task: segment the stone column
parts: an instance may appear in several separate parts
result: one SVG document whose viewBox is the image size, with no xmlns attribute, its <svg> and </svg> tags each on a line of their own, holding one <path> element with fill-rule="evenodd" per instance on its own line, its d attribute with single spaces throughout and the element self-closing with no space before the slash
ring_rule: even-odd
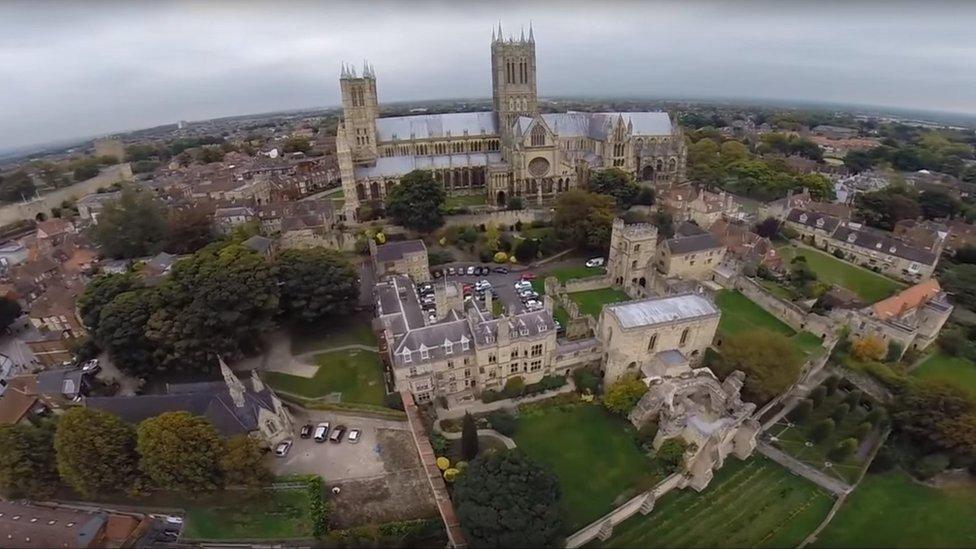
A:
<svg viewBox="0 0 976 549">
<path fill-rule="evenodd" d="M 613 532 L 613 525 L 610 519 L 608 519 L 602 523 L 600 529 L 598 533 L 598 538 L 603 541 L 607 540 L 612 536 Z"/>
<path fill-rule="evenodd" d="M 646 515 L 650 513 L 654 508 L 656 500 L 656 493 L 652 490 L 647 493 L 645 499 L 639 510 L 642 515 Z"/>
</svg>

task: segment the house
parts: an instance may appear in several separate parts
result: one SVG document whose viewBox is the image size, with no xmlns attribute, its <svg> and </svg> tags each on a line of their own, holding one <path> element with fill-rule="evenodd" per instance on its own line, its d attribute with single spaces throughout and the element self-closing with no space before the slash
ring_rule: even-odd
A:
<svg viewBox="0 0 976 549">
<path fill-rule="evenodd" d="M 265 257 L 270 257 L 275 254 L 276 248 L 275 243 L 270 239 L 259 235 L 255 235 L 242 242 L 242 246 L 252 250 Z"/>
<path fill-rule="evenodd" d="M 812 128 L 812 132 L 816 135 L 824 136 L 830 139 L 849 139 L 856 138 L 859 133 L 859 129 L 827 125 L 819 125 Z"/>
<path fill-rule="evenodd" d="M 75 313 L 75 303 L 78 297 L 83 293 L 84 287 L 80 280 L 73 281 L 69 280 L 51 284 L 46 290 L 31 303 L 27 313 L 32 326 L 38 330 L 61 334 L 64 338 L 72 338 L 83 335 L 85 331 Z"/>
<path fill-rule="evenodd" d="M 88 194 L 77 201 L 76 205 L 81 219 L 88 221 L 93 225 L 97 225 L 98 217 L 106 205 L 111 202 L 118 200 L 121 195 L 120 190 L 115 192 L 97 193 Z"/>
<path fill-rule="evenodd" d="M 721 263 L 724 257 L 725 248 L 712 234 L 691 223 L 685 222 L 678 226 L 673 237 L 664 241 L 659 247 L 656 261 L 657 269 L 660 273 L 668 278 L 693 279 L 700 280 L 708 278 L 712 269 Z"/>
<path fill-rule="evenodd" d="M 43 221 L 37 222 L 36 229 L 36 236 L 39 247 L 44 246 L 52 247 L 61 243 L 68 235 L 76 233 L 75 227 L 70 221 L 59 218 L 53 218 Z"/>
<path fill-rule="evenodd" d="M 703 227 L 707 227 L 719 219 L 726 217 L 732 218 L 736 216 L 739 210 L 739 205 L 734 201 L 734 196 L 723 191 L 716 193 L 689 184 L 663 189 L 658 193 L 657 202 L 667 212 L 671 214 L 676 222 L 687 221 L 693 221 Z"/>
<path fill-rule="evenodd" d="M 58 399 L 58 401 L 65 401 L 78 402 L 86 394 L 90 387 L 88 375 L 79 368 L 62 368 L 53 370 L 46 370 L 37 374 L 37 393 L 49 399 Z"/>
<path fill-rule="evenodd" d="M 394 274 L 401 274 L 410 276 L 416 282 L 427 282 L 430 278 L 427 248 L 422 240 L 411 240 L 392 242 L 378 246 L 371 238 L 370 245 L 375 269 L 378 277 Z"/>
<path fill-rule="evenodd" d="M 37 374 L 21 374 L 5 380 L 4 390 L 0 396 L 0 425 L 16 424 L 26 421 L 31 421 L 52 411 L 57 412 L 79 401 L 89 388 L 89 381 L 79 368 L 44 371 Z"/>
<path fill-rule="evenodd" d="M 28 258 L 28 250 L 24 245 L 16 241 L 8 241 L 0 245 L 0 263 L 7 268 L 15 266 L 25 262 Z"/>
<path fill-rule="evenodd" d="M 888 232 L 854 223 L 844 223 L 836 229 L 827 243 L 827 251 L 836 254 L 840 251 L 848 261 L 877 271 L 901 280 L 918 281 L 931 277 L 938 262 L 939 254 L 926 249 L 908 244 Z"/>
<path fill-rule="evenodd" d="M 0 398 L 0 425 L 12 425 L 29 421 L 45 412 L 45 407 L 40 403 L 37 392 L 37 380 L 35 375 L 20 375 L 4 380 L 4 390 Z"/>
<path fill-rule="evenodd" d="M 929 250 L 939 255 L 945 246 L 949 233 L 949 229 L 945 224 L 929 220 L 902 219 L 896 222 L 892 231 L 895 236 L 912 246 Z"/>
<path fill-rule="evenodd" d="M 954 252 L 963 247 L 976 247 L 976 225 L 960 220 L 951 220 L 947 222 L 949 232 L 945 248 L 947 251 Z"/>
<path fill-rule="evenodd" d="M 236 227 L 254 221 L 256 217 L 253 211 L 250 207 L 238 206 L 233 207 L 217 208 L 214 213 L 214 222 L 218 231 L 223 234 L 228 234 Z"/>
<path fill-rule="evenodd" d="M 248 435 L 258 437 L 271 448 L 279 441 L 293 437 L 294 422 L 291 415 L 276 394 L 261 381 L 256 372 L 252 372 L 250 383 L 246 383 L 237 377 L 221 359 L 220 368 L 224 381 L 174 384 L 168 385 L 166 393 L 134 396 L 108 397 L 89 397 L 84 400 L 85 406 L 110 412 L 117 415 L 126 422 L 134 424 L 166 412 L 183 411 L 206 417 L 222 436 Z"/>
<path fill-rule="evenodd" d="M 142 271 L 143 277 L 150 280 L 155 280 L 168 274 L 179 257 L 165 252 L 161 252 L 144 263 L 143 262 Z"/>
<path fill-rule="evenodd" d="M 831 215 L 803 209 L 794 208 L 787 215 L 784 224 L 795 231 L 814 246 L 822 247 L 827 240 L 841 224 L 841 219 Z"/>
<path fill-rule="evenodd" d="M 777 271 L 782 268 L 782 257 L 769 239 L 752 232 L 746 224 L 719 220 L 709 227 L 709 231 L 726 249 L 726 259 L 732 258 L 744 265 L 761 266 L 771 270 Z"/>
<path fill-rule="evenodd" d="M 814 200 L 808 189 L 804 188 L 799 192 L 789 191 L 786 197 L 768 202 L 760 207 L 758 216 L 760 220 L 772 217 L 779 220 L 785 220 L 790 212 L 794 209 L 799 209 L 828 215 L 844 220 L 850 220 L 852 211 L 850 205 L 834 202 L 822 202 Z"/>
<path fill-rule="evenodd" d="M 78 549 L 89 548 L 133 547 L 151 528 L 152 519 L 142 514 L 95 509 L 78 509 L 57 505 L 45 505 L 20 501 L 0 501 L 0 531 L 4 536 L 0 538 L 4 547 L 51 549 L 56 548 Z"/>
</svg>

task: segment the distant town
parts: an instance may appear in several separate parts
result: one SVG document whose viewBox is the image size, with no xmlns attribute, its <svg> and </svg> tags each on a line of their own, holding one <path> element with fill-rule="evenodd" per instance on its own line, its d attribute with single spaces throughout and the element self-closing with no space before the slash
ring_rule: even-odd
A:
<svg viewBox="0 0 976 549">
<path fill-rule="evenodd" d="M 972 546 L 976 539 L 976 130 L 962 123 L 872 112 L 630 99 L 546 99 L 537 96 L 536 38 L 531 25 L 517 37 L 495 28 L 490 39 L 492 98 L 385 104 L 382 73 L 368 63 L 342 66 L 336 75 L 341 107 L 170 124 L 5 158 L 0 168 L 0 532 L 10 547 L 356 546 L 387 547 L 783 547 Z"/>
</svg>

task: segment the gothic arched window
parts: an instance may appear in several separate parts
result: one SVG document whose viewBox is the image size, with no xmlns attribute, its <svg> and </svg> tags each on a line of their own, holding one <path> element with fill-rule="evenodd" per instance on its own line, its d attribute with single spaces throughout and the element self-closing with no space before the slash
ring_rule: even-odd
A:
<svg viewBox="0 0 976 549">
<path fill-rule="evenodd" d="M 544 128 L 540 125 L 536 125 L 533 129 L 531 135 L 531 146 L 544 146 L 545 144 L 546 133 Z"/>
</svg>

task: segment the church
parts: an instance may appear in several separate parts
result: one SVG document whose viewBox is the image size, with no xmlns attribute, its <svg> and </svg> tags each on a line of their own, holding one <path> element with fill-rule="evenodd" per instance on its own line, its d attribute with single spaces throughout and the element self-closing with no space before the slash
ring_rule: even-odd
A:
<svg viewBox="0 0 976 549">
<path fill-rule="evenodd" d="M 666 112 L 588 112 L 540 113 L 537 90 L 537 72 L 534 33 L 530 25 L 528 36 L 504 38 L 500 24 L 491 39 L 492 111 L 417 115 L 380 118 L 375 71 L 370 64 L 364 64 L 361 72 L 344 64 L 340 77 L 343 117 L 337 132 L 337 155 L 345 197 L 344 214 L 353 221 L 360 206 L 385 199 L 387 191 L 404 175 L 414 170 L 429 170 L 450 195 L 482 195 L 488 204 L 504 208 L 512 198 L 518 197 L 527 205 L 553 198 L 561 192 L 584 186 L 590 173 L 615 166 L 643 181 L 666 183 L 684 180 L 686 148 L 681 130 Z"/>
</svg>

